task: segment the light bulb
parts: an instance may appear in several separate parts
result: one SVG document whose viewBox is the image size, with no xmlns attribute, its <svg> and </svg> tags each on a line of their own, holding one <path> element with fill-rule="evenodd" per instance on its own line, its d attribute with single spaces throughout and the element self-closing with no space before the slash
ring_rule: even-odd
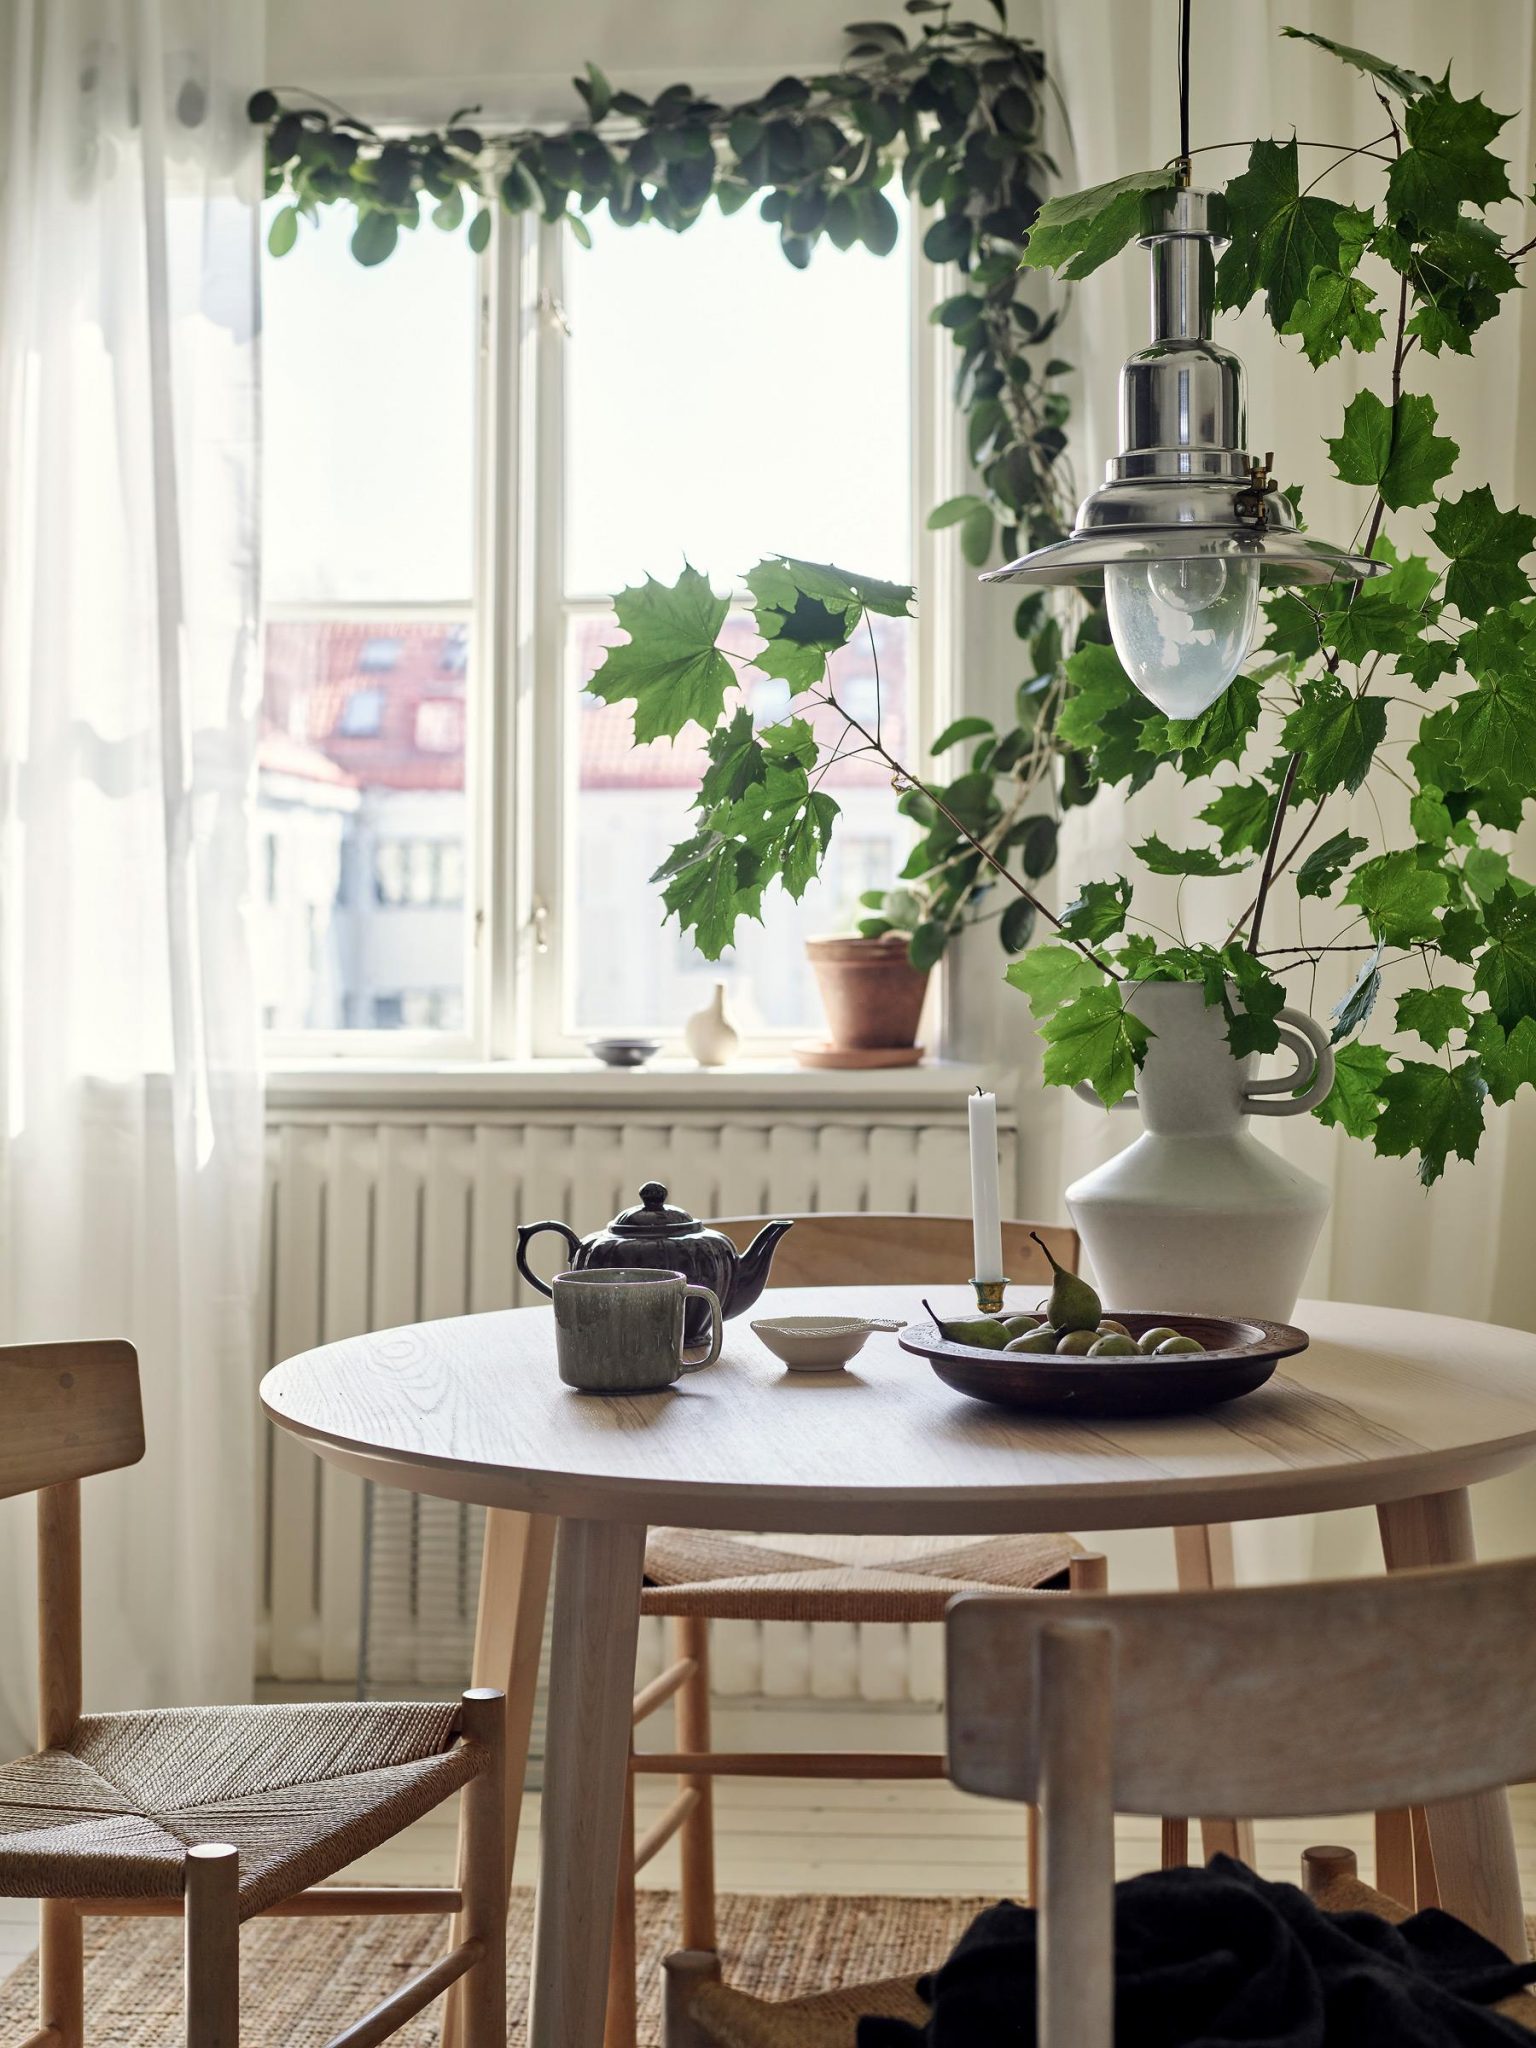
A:
<svg viewBox="0 0 1536 2048">
<path fill-rule="evenodd" d="M 1205 710 L 1231 682 L 1248 650 L 1256 621 L 1259 590 L 1258 564 L 1249 560 L 1203 556 L 1186 559 L 1111 564 L 1105 571 L 1105 597 L 1112 640 L 1124 667 L 1143 694 L 1170 718 L 1188 719 Z"/>
</svg>

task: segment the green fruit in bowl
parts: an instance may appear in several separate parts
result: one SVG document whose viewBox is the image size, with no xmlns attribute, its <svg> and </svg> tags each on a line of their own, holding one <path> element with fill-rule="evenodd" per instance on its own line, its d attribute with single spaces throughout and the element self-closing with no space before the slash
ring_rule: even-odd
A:
<svg viewBox="0 0 1536 2048">
<path fill-rule="evenodd" d="M 1048 1325 L 1042 1324 L 1012 1339 L 1003 1347 L 1006 1353 L 1046 1354 L 1056 1352 L 1060 1333 Z"/>
<path fill-rule="evenodd" d="M 1130 1336 L 1129 1332 L 1125 1325 L 1116 1319 L 1106 1318 L 1100 1320 L 1098 1328 L 1101 1335 L 1109 1335 Z"/>
<path fill-rule="evenodd" d="M 1155 1356 L 1170 1356 L 1184 1354 L 1203 1354 L 1205 1350 L 1204 1344 L 1189 1336 L 1176 1333 L 1168 1336 L 1156 1346 Z"/>
<path fill-rule="evenodd" d="M 1111 1332 L 1099 1337 L 1087 1353 L 1090 1358 L 1140 1356 L 1138 1345 L 1126 1332 Z"/>
<path fill-rule="evenodd" d="M 1011 1339 L 1024 1335 L 1036 1328 L 1047 1327 L 1046 1320 L 1042 1314 L 1032 1313 L 1012 1313 L 1004 1316 L 1001 1320 Z"/>
<path fill-rule="evenodd" d="M 1002 1350 L 1009 1340 L 1009 1334 L 1002 1321 L 991 1317 L 940 1318 L 925 1300 L 922 1305 L 927 1309 L 941 1337 L 947 1341 L 971 1347 Z"/>
<path fill-rule="evenodd" d="M 1103 1305 L 1096 1292 L 1085 1281 L 1063 1269 L 1037 1232 L 1030 1233 L 1045 1255 L 1053 1272 L 1053 1287 L 1046 1310 L 1051 1326 L 1066 1332 L 1082 1330 L 1096 1332 Z"/>
<path fill-rule="evenodd" d="M 1062 1335 L 1056 1347 L 1058 1355 L 1085 1356 L 1101 1341 L 1096 1328 L 1070 1330 Z"/>
<path fill-rule="evenodd" d="M 1157 1351 L 1160 1345 L 1169 1339 L 1179 1337 L 1180 1333 L 1168 1326 L 1156 1326 L 1145 1332 L 1136 1340 L 1140 1351 L 1149 1355 Z"/>
</svg>

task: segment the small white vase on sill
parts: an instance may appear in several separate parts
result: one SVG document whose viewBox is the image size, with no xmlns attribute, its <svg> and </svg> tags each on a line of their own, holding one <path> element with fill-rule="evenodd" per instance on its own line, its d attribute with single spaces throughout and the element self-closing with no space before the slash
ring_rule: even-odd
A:
<svg viewBox="0 0 1536 2048">
<path fill-rule="evenodd" d="M 687 1049 L 702 1068 L 718 1068 L 727 1065 L 736 1055 L 740 1036 L 725 1014 L 725 983 L 716 982 L 710 1003 L 688 1018 L 684 1027 L 684 1037 Z"/>
<path fill-rule="evenodd" d="M 1334 1054 L 1318 1025 L 1302 1012 L 1284 1008 L 1277 1017 L 1283 1042 L 1299 1057 L 1296 1070 L 1280 1079 L 1253 1080 L 1255 1057 L 1233 1057 L 1221 1007 L 1205 1005 L 1203 988 L 1191 983 L 1152 982 L 1135 989 L 1126 1006 L 1153 1031 L 1133 1094 L 1118 1107 L 1139 1108 L 1146 1130 L 1132 1145 L 1066 1189 L 1067 1207 L 1080 1232 L 1106 1310 L 1188 1311 L 1287 1322 L 1330 1204 L 1325 1187 L 1251 1136 L 1246 1126 L 1249 1115 L 1295 1115 L 1308 1110 L 1331 1090 Z M 1084 1085 L 1077 1091 L 1095 1103 L 1099 1099 Z"/>
</svg>

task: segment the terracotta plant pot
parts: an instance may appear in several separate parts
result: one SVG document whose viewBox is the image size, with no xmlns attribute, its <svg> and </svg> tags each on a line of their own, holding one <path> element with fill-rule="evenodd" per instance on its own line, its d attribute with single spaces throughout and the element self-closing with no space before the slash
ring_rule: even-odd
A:
<svg viewBox="0 0 1536 2048">
<path fill-rule="evenodd" d="M 914 1047 L 929 974 L 914 968 L 908 960 L 906 934 L 892 933 L 880 938 L 821 936 L 806 941 L 826 1014 L 832 1048 L 839 1051 L 879 1054 Z M 868 1064 L 888 1063 L 875 1057 Z"/>
</svg>

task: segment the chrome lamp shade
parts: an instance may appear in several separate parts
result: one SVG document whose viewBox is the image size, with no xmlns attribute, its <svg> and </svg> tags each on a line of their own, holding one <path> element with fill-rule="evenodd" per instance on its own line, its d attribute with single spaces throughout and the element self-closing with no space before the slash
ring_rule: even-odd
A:
<svg viewBox="0 0 1536 2048">
<path fill-rule="evenodd" d="M 1097 584 L 1112 565 L 1199 562 L 1255 566 L 1264 585 L 1317 584 L 1374 577 L 1385 565 L 1297 531 L 1294 509 L 1245 450 L 1246 426 L 1242 363 L 1211 339 L 1215 244 L 1225 238 L 1220 196 L 1181 188 L 1150 198 L 1151 219 L 1140 242 L 1152 252 L 1152 341 L 1125 361 L 1120 377 L 1119 414 L 1122 453 L 1107 464 L 1106 483 L 1080 504 L 1073 533 L 982 577 L 982 581 L 1064 585 Z"/>
</svg>

